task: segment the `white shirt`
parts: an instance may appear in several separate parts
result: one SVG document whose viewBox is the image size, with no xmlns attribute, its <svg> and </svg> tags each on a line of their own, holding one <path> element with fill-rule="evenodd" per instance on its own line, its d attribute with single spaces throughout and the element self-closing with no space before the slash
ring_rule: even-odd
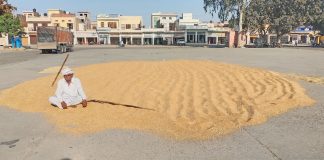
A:
<svg viewBox="0 0 324 160">
<path fill-rule="evenodd" d="M 81 97 L 83 101 L 84 100 L 86 99 L 86 96 L 84 92 L 82 87 L 81 82 L 78 78 L 74 78 L 74 76 L 71 81 L 70 85 L 67 83 L 65 79 L 60 79 L 58 82 L 57 90 L 56 90 L 55 94 L 59 101 L 62 102 L 62 101 L 67 102 L 71 102 Z"/>
</svg>

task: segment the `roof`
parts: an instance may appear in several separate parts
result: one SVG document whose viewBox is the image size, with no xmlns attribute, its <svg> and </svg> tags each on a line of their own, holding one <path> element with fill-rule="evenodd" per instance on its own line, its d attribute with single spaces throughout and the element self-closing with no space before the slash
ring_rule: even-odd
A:
<svg viewBox="0 0 324 160">
<path fill-rule="evenodd" d="M 50 16 L 55 17 L 75 17 L 75 14 L 53 14 Z"/>
</svg>

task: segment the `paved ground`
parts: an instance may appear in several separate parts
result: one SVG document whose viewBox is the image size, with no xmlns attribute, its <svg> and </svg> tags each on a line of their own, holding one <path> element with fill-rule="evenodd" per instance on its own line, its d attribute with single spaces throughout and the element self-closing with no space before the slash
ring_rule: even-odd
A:
<svg viewBox="0 0 324 160">
<path fill-rule="evenodd" d="M 317 100 L 316 106 L 296 109 L 282 115 L 272 118 L 267 122 L 261 125 L 246 127 L 230 135 L 223 137 L 206 141 L 180 142 L 169 139 L 164 139 L 152 134 L 129 130 L 110 130 L 80 137 L 75 137 L 57 132 L 39 113 L 22 113 L 0 106 L 0 159 L 26 159 L 30 160 L 45 159 L 61 160 L 66 159 L 78 160 L 89 159 L 174 159 L 178 160 L 199 159 L 221 160 L 226 159 L 261 160 L 319 160 L 324 159 L 324 86 L 301 82 L 311 97 Z M 152 60 L 175 59 L 205 59 L 245 65 L 246 66 L 258 67 L 281 72 L 311 75 L 324 76 L 324 51 L 313 49 L 309 50 L 301 49 L 219 49 L 197 48 L 124 48 L 120 49 L 112 48 L 79 48 L 72 53 L 67 65 L 71 67 L 110 61 L 125 60 Z M 66 55 L 41 55 L 36 51 L 14 53 L 0 53 L 0 89 L 11 87 L 21 82 L 45 75 L 37 73 L 43 69 L 60 65 Z"/>
</svg>

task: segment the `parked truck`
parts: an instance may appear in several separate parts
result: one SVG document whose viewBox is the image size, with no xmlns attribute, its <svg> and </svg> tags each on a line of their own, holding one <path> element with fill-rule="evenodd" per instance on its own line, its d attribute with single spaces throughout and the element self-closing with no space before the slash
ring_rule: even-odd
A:
<svg viewBox="0 0 324 160">
<path fill-rule="evenodd" d="M 42 50 L 42 53 L 62 53 L 69 52 L 73 51 L 73 45 L 74 47 L 73 40 L 73 33 L 68 29 L 63 28 L 59 27 L 53 27 L 49 26 L 45 27 L 41 26 L 37 28 L 37 41 L 38 49 Z"/>
</svg>

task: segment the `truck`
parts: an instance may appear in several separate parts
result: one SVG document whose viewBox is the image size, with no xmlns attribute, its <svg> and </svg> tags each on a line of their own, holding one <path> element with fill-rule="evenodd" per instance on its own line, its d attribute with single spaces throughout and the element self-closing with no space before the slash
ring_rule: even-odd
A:
<svg viewBox="0 0 324 160">
<path fill-rule="evenodd" d="M 60 27 L 46 26 L 39 26 L 37 29 L 37 48 L 43 52 L 41 53 L 59 53 L 72 52 L 73 50 L 73 45 L 74 47 L 73 41 L 74 37 L 72 32 L 68 29 Z"/>
</svg>

